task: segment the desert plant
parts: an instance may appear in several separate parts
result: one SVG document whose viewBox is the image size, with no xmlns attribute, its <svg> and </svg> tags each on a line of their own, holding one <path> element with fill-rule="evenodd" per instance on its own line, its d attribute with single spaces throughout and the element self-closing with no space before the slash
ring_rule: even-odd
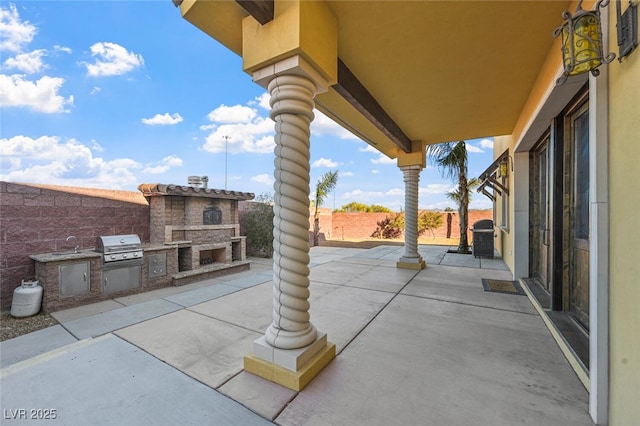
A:
<svg viewBox="0 0 640 426">
<path fill-rule="evenodd" d="M 250 206 L 244 213 L 240 215 L 240 226 L 247 238 L 247 254 L 254 256 L 263 256 L 269 258 L 273 257 L 273 221 L 274 217 L 273 202 L 273 198 L 271 194 L 265 193 L 257 196 L 254 202 L 247 204 Z"/>
<path fill-rule="evenodd" d="M 438 212 L 428 211 L 421 211 L 418 216 L 418 234 L 421 235 L 427 231 L 431 232 L 433 238 L 435 239 L 435 235 L 434 230 L 439 228 L 442 226 L 443 220 L 442 214 Z"/>
<path fill-rule="evenodd" d="M 398 238 L 402 235 L 404 227 L 404 213 L 398 213 L 394 216 L 387 216 L 382 220 L 377 222 L 377 226 L 376 230 L 372 233 L 371 237 L 383 239 L 387 239 Z"/>
</svg>

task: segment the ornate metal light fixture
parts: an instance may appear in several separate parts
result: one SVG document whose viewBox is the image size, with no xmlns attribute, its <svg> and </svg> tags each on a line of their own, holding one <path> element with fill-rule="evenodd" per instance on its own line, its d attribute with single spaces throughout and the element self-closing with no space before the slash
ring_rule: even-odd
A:
<svg viewBox="0 0 640 426">
<path fill-rule="evenodd" d="M 508 175 L 508 157 L 499 164 L 497 172 L 497 177 L 507 177 Z"/>
<path fill-rule="evenodd" d="M 555 38 L 562 35 L 562 49 L 564 69 L 563 75 L 558 79 L 557 84 L 562 85 L 568 77 L 590 72 L 595 76 L 599 75 L 598 67 L 603 64 L 609 64 L 615 57 L 615 53 L 609 53 L 605 58 L 602 47 L 602 36 L 600 10 L 608 5 L 609 0 L 599 0 L 592 11 L 583 10 L 581 6 L 584 0 L 580 0 L 573 16 L 567 11 L 563 12 L 562 17 L 567 21 L 553 32 Z"/>
</svg>

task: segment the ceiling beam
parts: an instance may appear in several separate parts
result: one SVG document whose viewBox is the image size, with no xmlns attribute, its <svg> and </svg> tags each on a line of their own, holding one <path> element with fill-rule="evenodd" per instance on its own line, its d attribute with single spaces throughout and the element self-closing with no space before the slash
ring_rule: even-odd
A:
<svg viewBox="0 0 640 426">
<path fill-rule="evenodd" d="M 332 87 L 337 92 L 373 124 L 377 128 L 385 134 L 398 148 L 407 153 L 411 153 L 411 140 L 400 128 L 343 62 L 338 58 L 338 83 Z"/>
<path fill-rule="evenodd" d="M 274 0 L 236 0 L 236 4 L 237 3 L 248 13 L 262 25 L 266 24 L 274 19 L 274 15 L 275 5 Z"/>
</svg>

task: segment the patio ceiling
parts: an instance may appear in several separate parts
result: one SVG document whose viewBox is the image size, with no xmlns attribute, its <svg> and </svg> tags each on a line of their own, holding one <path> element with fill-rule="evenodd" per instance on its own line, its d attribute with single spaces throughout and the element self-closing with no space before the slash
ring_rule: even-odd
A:
<svg viewBox="0 0 640 426">
<path fill-rule="evenodd" d="M 407 141 L 420 140 L 429 144 L 447 141 L 511 134 L 553 42 L 552 31 L 562 23 L 561 13 L 570 8 L 569 1 L 327 1 L 328 5 L 338 19 L 338 57 L 344 67 L 338 75 L 338 84 L 316 98 L 317 108 L 391 158 L 396 158 L 398 149 L 409 151 Z M 241 19 L 249 15 L 247 3 L 259 6 L 260 14 L 268 13 L 270 1 L 256 0 L 246 2 L 193 0 L 185 0 L 180 7 L 185 18 L 239 55 L 242 49 Z M 276 15 L 279 0 L 275 0 Z"/>
</svg>

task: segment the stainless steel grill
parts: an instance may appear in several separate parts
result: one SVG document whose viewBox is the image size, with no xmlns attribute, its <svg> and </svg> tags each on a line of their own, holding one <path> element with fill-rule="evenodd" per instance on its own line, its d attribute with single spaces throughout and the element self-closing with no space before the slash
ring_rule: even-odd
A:
<svg viewBox="0 0 640 426">
<path fill-rule="evenodd" d="M 140 238 L 136 235 L 117 235 L 115 236 L 101 236 L 96 239 L 96 251 L 103 253 L 102 276 L 102 285 L 104 293 L 109 293 L 141 287 L 141 274 L 143 262 L 143 252 Z"/>
<path fill-rule="evenodd" d="M 103 254 L 103 261 L 105 265 L 107 264 L 129 260 L 136 260 L 142 263 L 143 261 L 143 252 L 140 238 L 136 235 L 117 235 L 113 236 L 98 236 L 96 242 L 96 251 L 97 251 Z"/>
</svg>

